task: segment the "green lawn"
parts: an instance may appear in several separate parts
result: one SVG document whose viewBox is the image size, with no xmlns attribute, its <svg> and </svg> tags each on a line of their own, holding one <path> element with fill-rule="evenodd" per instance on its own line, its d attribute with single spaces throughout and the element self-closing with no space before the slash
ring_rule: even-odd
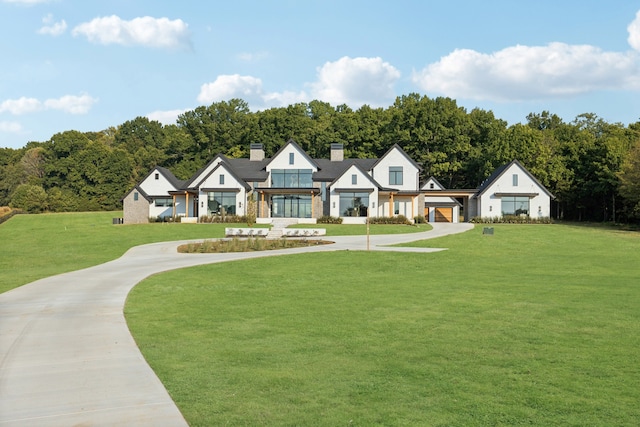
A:
<svg viewBox="0 0 640 427">
<path fill-rule="evenodd" d="M 113 225 L 112 218 L 122 216 L 122 212 L 81 213 L 28 215 L 18 215 L 0 225 L 0 240 L 2 247 L 0 259 L 0 293 L 41 278 L 98 264 L 117 258 L 133 246 L 148 243 L 188 239 L 207 239 L 224 237 L 224 227 L 245 226 L 247 224 L 175 224 L 161 223 L 137 225 Z M 371 234 L 377 234 L 424 231 L 428 225 L 417 227 L 394 225 L 371 225 Z M 327 235 L 366 234 L 366 227 L 362 225 L 326 226 L 314 225 L 312 227 L 327 228 Z M 258 228 L 267 225 L 253 225 Z"/>
<path fill-rule="evenodd" d="M 112 225 L 112 217 L 122 217 L 122 212 L 101 212 L 96 213 L 43 214 L 39 215 L 18 215 L 0 225 L 0 242 L 2 242 L 2 255 L 0 259 L 0 293 L 43 277 L 96 265 L 119 257 L 131 247 L 146 243 L 175 240 L 224 237 L 224 225 L 214 224 L 170 224 Z"/>
<path fill-rule="evenodd" d="M 125 309 L 128 323 L 141 349 L 192 426 L 233 425 L 305 425 L 512 426 L 636 426 L 640 424 L 640 234 L 562 225 L 494 225 L 495 236 L 482 236 L 482 226 L 467 233 L 419 243 L 424 246 L 447 247 L 447 251 L 427 254 L 354 251 L 295 255 L 197 267 L 154 276 L 133 289 Z"/>
</svg>

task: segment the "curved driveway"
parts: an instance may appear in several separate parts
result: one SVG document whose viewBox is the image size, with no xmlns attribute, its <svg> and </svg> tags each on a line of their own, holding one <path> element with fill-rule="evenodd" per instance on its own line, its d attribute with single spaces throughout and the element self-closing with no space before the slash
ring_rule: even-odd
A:
<svg viewBox="0 0 640 427">
<path fill-rule="evenodd" d="M 123 313 L 124 304 L 128 293 L 138 282 L 155 273 L 190 266 L 259 257 L 318 251 L 353 250 L 367 250 L 366 236 L 331 237 L 335 244 L 304 248 L 250 253 L 208 254 L 178 254 L 176 248 L 181 242 L 167 242 L 134 247 L 118 259 L 97 266 L 36 281 L 0 295 L 0 426 L 187 426 L 186 422 L 161 383 L 142 356 L 129 332 Z M 394 248 L 380 246 L 431 238 L 472 229 L 472 224 L 434 224 L 434 230 L 422 233 L 370 236 L 370 250 L 388 250 L 412 252 L 428 252 L 440 249 Z"/>
</svg>

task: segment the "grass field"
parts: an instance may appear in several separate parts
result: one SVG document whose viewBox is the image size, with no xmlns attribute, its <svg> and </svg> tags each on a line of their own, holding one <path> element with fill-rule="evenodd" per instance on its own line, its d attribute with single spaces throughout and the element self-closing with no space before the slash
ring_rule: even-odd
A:
<svg viewBox="0 0 640 427">
<path fill-rule="evenodd" d="M 117 258 L 130 248 L 140 244 L 187 239 L 207 239 L 224 237 L 224 228 L 239 224 L 181 224 L 159 223 L 139 225 L 112 225 L 112 217 L 122 217 L 122 212 L 81 213 L 28 215 L 17 215 L 5 223 L 0 224 L 0 243 L 2 248 L 0 258 L 0 293 L 44 277 L 95 265 Z M 399 225 L 371 225 L 371 234 L 413 232 L 426 230 L 424 224 L 421 228 Z M 363 234 L 366 230 L 364 225 L 346 225 L 341 227 L 331 226 L 326 227 L 328 235 L 349 234 Z"/>
<path fill-rule="evenodd" d="M 638 426 L 640 420 L 640 235 L 605 229 L 560 225 L 495 225 L 494 236 L 482 236 L 482 226 L 464 234 L 418 243 L 425 246 L 448 247 L 448 251 L 426 254 L 353 251 L 296 255 L 198 267 L 157 275 L 143 282 L 131 292 L 126 308 L 126 317 L 139 346 L 192 426 L 230 425 L 489 426 Z"/>
</svg>

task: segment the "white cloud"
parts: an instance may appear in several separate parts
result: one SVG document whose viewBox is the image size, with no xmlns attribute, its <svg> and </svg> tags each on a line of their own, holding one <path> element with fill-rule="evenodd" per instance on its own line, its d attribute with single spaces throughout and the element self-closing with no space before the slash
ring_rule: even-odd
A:
<svg viewBox="0 0 640 427">
<path fill-rule="evenodd" d="M 57 36 L 62 34 L 66 31 L 67 27 L 65 20 L 62 20 L 58 22 L 53 22 L 53 17 L 50 13 L 49 15 L 45 16 L 42 21 L 44 25 L 38 31 L 39 34 Z"/>
<path fill-rule="evenodd" d="M 32 98 L 22 97 L 18 99 L 6 100 L 0 103 L 0 113 L 8 112 L 14 115 L 18 115 L 31 113 L 36 112 L 42 109 L 42 103 L 38 99 Z"/>
<path fill-rule="evenodd" d="M 619 89 L 640 89 L 640 63 L 638 56 L 633 52 L 624 53 L 604 52 L 597 47 L 586 45 L 570 45 L 562 43 L 551 43 L 546 46 L 521 46 L 509 47 L 491 54 L 485 54 L 466 49 L 456 50 L 440 60 L 413 74 L 413 81 L 425 91 L 443 94 L 449 97 L 501 101 L 528 100 L 552 97 L 564 97 L 577 95 L 596 90 Z"/>
<path fill-rule="evenodd" d="M 388 105 L 396 96 L 393 86 L 400 77 L 400 72 L 394 67 L 380 58 L 354 58 L 344 57 L 335 62 L 328 62 L 318 69 L 318 81 L 312 85 L 314 98 L 334 104 L 346 104 L 356 106 L 367 104 L 374 106 Z"/>
<path fill-rule="evenodd" d="M 628 42 L 631 47 L 637 51 L 640 51 L 640 10 L 636 14 L 636 18 L 630 24 L 627 29 L 629 33 Z"/>
<path fill-rule="evenodd" d="M 10 100 L 6 100 L 0 103 L 0 113 L 8 112 L 14 115 L 19 115 L 32 113 L 44 110 L 58 110 L 73 114 L 86 114 L 97 100 L 97 99 L 85 94 L 80 96 L 66 95 L 56 99 L 48 99 L 43 101 L 33 98 L 22 97 L 18 99 Z"/>
<path fill-rule="evenodd" d="M 155 111 L 147 114 L 147 118 L 153 121 L 157 121 L 165 125 L 176 124 L 178 116 L 190 110 L 191 109 L 178 109 L 174 110 L 160 111 Z"/>
<path fill-rule="evenodd" d="M 356 108 L 364 104 L 375 106 L 387 105 L 395 99 L 395 94 L 393 86 L 400 76 L 400 72 L 388 63 L 379 58 L 354 58 L 344 57 L 335 62 L 328 62 L 318 69 L 318 80 L 308 85 L 311 89 L 310 93 L 302 91 L 265 92 L 260 78 L 250 76 L 232 75 L 222 75 L 217 77 L 215 81 L 202 85 L 197 99 L 199 103 L 206 104 L 227 100 L 233 98 L 239 98 L 244 100 L 254 109 L 284 106 L 301 102 L 308 102 L 315 98 L 335 105 L 346 104 Z"/>
<path fill-rule="evenodd" d="M 255 101 L 261 102 L 263 95 L 262 83 L 261 79 L 250 76 L 241 76 L 237 74 L 233 75 L 219 75 L 214 82 L 202 84 L 197 100 L 203 104 L 208 104 L 213 102 L 227 100 L 233 98 L 240 98 L 251 104 L 255 105 Z"/>
<path fill-rule="evenodd" d="M 128 46 L 138 45 L 147 47 L 176 49 L 181 48 L 191 48 L 190 35 L 187 24 L 180 19 L 172 20 L 165 18 L 141 17 L 126 21 L 115 15 L 97 18 L 89 22 L 80 24 L 71 31 L 74 36 L 83 35 L 91 42 L 105 44 L 118 44 Z"/>
<path fill-rule="evenodd" d="M 0 132 L 9 133 L 21 133 L 22 131 L 22 127 L 20 124 L 16 122 L 0 121 Z"/>
<path fill-rule="evenodd" d="M 45 108 L 50 109 L 63 111 L 75 115 L 88 113 L 91 108 L 98 100 L 86 94 L 80 95 L 82 96 L 66 95 L 56 99 L 47 99 L 44 103 Z"/>
</svg>

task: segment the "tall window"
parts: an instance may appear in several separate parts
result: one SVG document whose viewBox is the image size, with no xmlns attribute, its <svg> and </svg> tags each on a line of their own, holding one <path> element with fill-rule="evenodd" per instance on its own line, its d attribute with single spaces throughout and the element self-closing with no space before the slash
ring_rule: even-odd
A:
<svg viewBox="0 0 640 427">
<path fill-rule="evenodd" d="M 220 185 L 224 185 L 225 183 L 225 175 L 223 174 L 222 173 L 219 177 L 219 183 Z"/>
<path fill-rule="evenodd" d="M 340 195 L 340 216 L 349 216 L 354 217 L 363 216 L 367 216 L 367 210 L 369 203 L 369 193 L 349 192 L 342 192 Z"/>
<path fill-rule="evenodd" d="M 502 215 L 528 215 L 530 207 L 529 206 L 529 201 L 530 201 L 528 197 L 508 196 L 510 197 L 502 197 L 501 201 L 501 205 Z"/>
<path fill-rule="evenodd" d="M 289 153 L 289 165 L 293 165 L 294 163 L 294 153 Z"/>
<path fill-rule="evenodd" d="M 401 166 L 392 166 L 390 167 L 389 168 L 389 184 L 392 185 L 403 185 L 403 167 Z"/>
<path fill-rule="evenodd" d="M 517 174 L 513 174 L 512 177 L 512 183 L 514 187 L 517 187 L 518 185 L 518 176 Z"/>
<path fill-rule="evenodd" d="M 312 178 L 312 169 L 273 169 L 271 172 L 271 186 L 277 188 L 309 188 L 313 187 Z"/>
<path fill-rule="evenodd" d="M 207 197 L 208 201 L 207 210 L 208 215 L 234 215 L 236 212 L 236 192 L 209 192 Z"/>
<path fill-rule="evenodd" d="M 355 174 L 354 173 L 351 177 L 352 185 L 357 185 L 357 175 Z"/>
</svg>

